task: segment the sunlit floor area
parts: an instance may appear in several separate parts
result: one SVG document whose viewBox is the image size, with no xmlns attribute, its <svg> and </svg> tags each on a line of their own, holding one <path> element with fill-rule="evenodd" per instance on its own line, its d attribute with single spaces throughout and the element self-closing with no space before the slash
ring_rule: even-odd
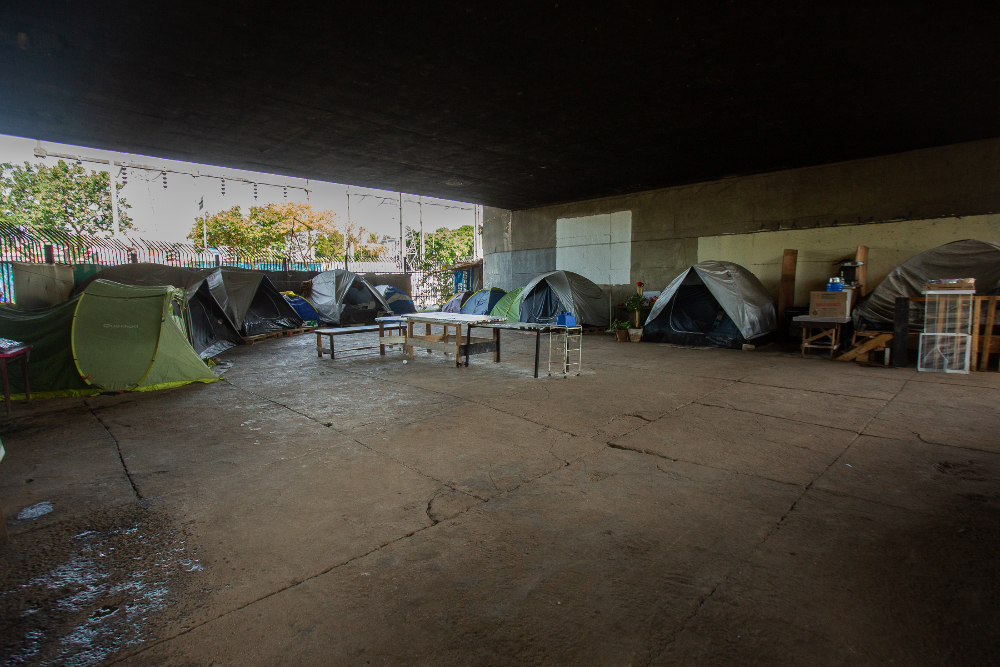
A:
<svg viewBox="0 0 1000 667">
<path fill-rule="evenodd" d="M 607 334 L 585 335 L 582 375 L 532 378 L 534 337 L 504 332 L 502 362 L 481 355 L 459 370 L 451 357 L 419 351 L 406 365 L 402 353 L 317 359 L 313 335 L 268 341 L 222 354 L 221 382 L 150 393 L 18 403 L 0 435 L 8 455 L 0 464 L 0 496 L 11 540 L 0 553 L 0 662 L 7 664 L 242 665 L 701 665 L 988 664 L 1000 651 L 998 565 L 1000 542 L 1000 372 L 944 375 L 810 358 L 772 345 L 750 352 L 614 342 Z"/>
</svg>

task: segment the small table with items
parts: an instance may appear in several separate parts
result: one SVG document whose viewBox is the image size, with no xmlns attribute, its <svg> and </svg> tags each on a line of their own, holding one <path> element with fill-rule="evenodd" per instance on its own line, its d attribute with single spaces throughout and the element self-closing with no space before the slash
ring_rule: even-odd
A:
<svg viewBox="0 0 1000 667">
<path fill-rule="evenodd" d="M 840 344 L 842 326 L 851 322 L 851 317 L 839 318 L 812 317 L 803 315 L 794 317 L 792 321 L 803 325 L 801 348 L 802 356 L 805 356 L 807 349 L 817 349 L 828 350 L 832 359 Z M 811 333 L 816 329 L 820 332 L 815 334 Z"/>
<path fill-rule="evenodd" d="M 3 385 L 7 415 L 11 417 L 12 411 L 8 372 L 8 362 L 21 361 L 26 401 L 31 399 L 28 371 L 27 366 L 32 346 L 16 341 L 0 338 L 0 379 Z"/>
</svg>

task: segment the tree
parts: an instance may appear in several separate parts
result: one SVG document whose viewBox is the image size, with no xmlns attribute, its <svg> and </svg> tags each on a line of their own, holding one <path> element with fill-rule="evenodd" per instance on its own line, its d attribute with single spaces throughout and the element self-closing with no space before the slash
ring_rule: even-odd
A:
<svg viewBox="0 0 1000 667">
<path fill-rule="evenodd" d="M 474 228 L 470 225 L 466 225 L 453 230 L 445 228 L 441 228 L 430 234 L 425 235 L 425 249 L 424 253 L 425 261 L 429 261 L 434 268 L 440 269 L 457 262 L 471 257 L 474 252 Z"/>
<path fill-rule="evenodd" d="M 424 257 L 422 262 L 417 262 L 416 268 L 422 271 L 418 288 L 422 292 L 432 294 L 436 301 L 443 303 L 455 295 L 453 274 L 447 267 L 459 261 L 470 258 L 474 253 L 474 229 L 470 224 L 453 230 L 446 228 L 440 228 L 435 232 L 425 235 L 424 244 Z M 414 238 L 411 243 L 419 243 L 419 239 Z"/>
<path fill-rule="evenodd" d="M 316 246 L 320 241 L 336 232 L 336 214 L 331 211 L 314 211 L 309 203 L 288 202 L 283 204 L 269 206 L 269 215 L 274 215 L 276 228 L 283 236 L 283 254 L 291 260 L 306 263 L 316 258 Z"/>
<path fill-rule="evenodd" d="M 197 217 L 187 238 L 193 241 L 196 249 L 201 250 L 206 234 L 209 246 L 223 246 L 236 251 L 268 259 L 287 258 L 291 260 L 306 263 L 316 260 L 343 261 L 345 254 L 345 243 L 355 249 L 355 261 L 378 257 L 386 250 L 382 246 L 372 247 L 364 245 L 366 241 L 371 244 L 378 243 L 375 235 L 354 224 L 338 225 L 336 214 L 331 211 L 314 211 L 309 203 L 290 202 L 251 208 L 246 217 L 239 206 L 220 212 Z"/>
<path fill-rule="evenodd" d="M 77 235 L 110 235 L 114 230 L 109 173 L 100 171 L 89 172 L 79 164 L 68 164 L 60 159 L 56 166 L 35 165 L 25 162 L 23 167 L 6 163 L 0 164 L 0 219 L 10 224 L 42 230 L 62 230 Z M 127 212 L 130 206 L 120 194 L 118 199 L 119 229 L 124 230 L 133 228 L 133 221 Z M 119 193 L 124 185 L 117 184 Z"/>
</svg>

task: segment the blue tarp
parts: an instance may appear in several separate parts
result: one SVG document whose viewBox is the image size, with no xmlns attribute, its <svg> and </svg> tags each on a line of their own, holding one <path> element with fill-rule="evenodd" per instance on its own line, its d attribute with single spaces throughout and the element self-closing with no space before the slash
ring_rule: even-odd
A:
<svg viewBox="0 0 1000 667">
<path fill-rule="evenodd" d="M 311 303 L 307 300 L 300 296 L 294 295 L 282 294 L 286 300 L 304 321 L 313 320 L 318 322 L 321 318 Z"/>
<path fill-rule="evenodd" d="M 393 314 L 397 315 L 417 313 L 417 310 L 410 296 L 398 288 L 388 285 L 377 285 L 376 288 L 390 306 Z"/>
</svg>

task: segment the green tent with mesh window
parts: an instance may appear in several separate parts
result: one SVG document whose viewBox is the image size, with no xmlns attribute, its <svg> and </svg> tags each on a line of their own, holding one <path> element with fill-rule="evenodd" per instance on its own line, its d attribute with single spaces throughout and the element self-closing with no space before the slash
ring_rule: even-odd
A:
<svg viewBox="0 0 1000 667">
<path fill-rule="evenodd" d="M 519 321 L 521 298 L 523 287 L 518 287 L 506 293 L 495 305 L 489 314 L 495 317 L 506 317 L 508 321 L 515 322 Z"/>
<path fill-rule="evenodd" d="M 8 306 L 0 307 L 0 336 L 32 345 L 28 367 L 33 397 L 90 395 L 105 391 L 144 391 L 174 387 L 193 382 L 212 382 L 218 380 L 193 349 L 186 334 L 183 316 L 184 292 L 169 286 L 151 287 L 123 285 L 98 279 L 71 300 L 47 309 L 23 310 Z M 19 373 L 10 373 L 11 391 L 24 395 Z"/>
</svg>

